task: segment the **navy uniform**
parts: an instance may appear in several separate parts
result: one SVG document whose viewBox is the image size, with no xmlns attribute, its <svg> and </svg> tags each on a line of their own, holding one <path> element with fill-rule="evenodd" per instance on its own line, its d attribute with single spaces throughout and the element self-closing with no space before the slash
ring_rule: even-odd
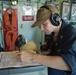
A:
<svg viewBox="0 0 76 75">
<path fill-rule="evenodd" d="M 54 44 L 53 42 L 52 48 L 54 48 L 51 53 L 50 55 L 54 55 L 52 56 L 58 55 L 62 57 L 63 57 L 63 58 L 68 65 L 70 66 L 71 70 L 72 71 L 57 70 L 59 69 L 48 68 L 48 75 L 76 75 L 76 28 L 72 25 L 68 24 L 64 21 L 62 19 L 62 23 L 61 28 L 58 35 L 57 40 Z"/>
</svg>

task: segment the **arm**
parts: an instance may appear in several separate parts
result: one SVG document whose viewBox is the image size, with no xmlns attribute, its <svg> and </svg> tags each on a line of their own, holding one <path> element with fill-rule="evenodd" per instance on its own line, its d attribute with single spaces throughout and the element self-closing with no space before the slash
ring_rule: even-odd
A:
<svg viewBox="0 0 76 75">
<path fill-rule="evenodd" d="M 39 54 L 34 53 L 24 52 L 22 51 L 20 54 L 20 56 L 18 55 L 19 60 L 23 62 L 35 62 L 43 65 L 48 67 L 62 70 L 70 71 L 71 70 L 69 66 L 64 60 L 61 56 L 47 56 Z"/>
<path fill-rule="evenodd" d="M 33 56 L 33 60 L 31 61 L 38 63 L 39 63 L 46 66 L 57 69 L 70 71 L 71 70 L 70 67 L 64 60 L 61 56 L 47 56 L 36 54 Z"/>
</svg>

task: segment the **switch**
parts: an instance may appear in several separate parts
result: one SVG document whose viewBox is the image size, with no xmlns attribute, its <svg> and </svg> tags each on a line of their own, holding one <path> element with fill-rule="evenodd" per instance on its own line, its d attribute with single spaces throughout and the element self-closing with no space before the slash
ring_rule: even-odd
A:
<svg viewBox="0 0 76 75">
<path fill-rule="evenodd" d="M 23 29 L 23 24 L 21 24 L 20 28 Z"/>
</svg>

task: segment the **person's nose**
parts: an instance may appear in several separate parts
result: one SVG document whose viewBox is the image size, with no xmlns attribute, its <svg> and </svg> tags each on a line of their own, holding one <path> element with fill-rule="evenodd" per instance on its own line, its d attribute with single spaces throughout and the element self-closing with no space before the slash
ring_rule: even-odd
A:
<svg viewBox="0 0 76 75">
<path fill-rule="evenodd" d="M 42 24 L 41 27 L 40 27 L 43 32 L 44 30 L 44 28 Z"/>
</svg>

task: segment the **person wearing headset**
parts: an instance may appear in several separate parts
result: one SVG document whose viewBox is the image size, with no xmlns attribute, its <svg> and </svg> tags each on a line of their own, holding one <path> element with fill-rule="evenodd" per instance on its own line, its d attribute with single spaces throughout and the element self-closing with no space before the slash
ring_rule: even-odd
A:
<svg viewBox="0 0 76 75">
<path fill-rule="evenodd" d="M 19 60 L 23 62 L 35 62 L 43 65 L 48 67 L 48 75 L 76 75 L 76 30 L 74 26 L 66 23 L 63 19 L 61 19 L 60 15 L 59 15 L 57 10 L 54 6 L 46 4 L 47 5 L 45 5 L 41 7 L 40 8 L 37 12 L 36 21 L 32 26 L 32 27 L 39 26 L 42 31 L 44 31 L 46 35 L 51 35 L 48 37 L 52 38 L 49 40 L 50 45 L 47 44 L 46 46 L 48 47 L 45 49 L 48 49 L 44 51 L 44 48 L 41 47 L 41 49 L 43 49 L 42 51 L 44 52 L 50 50 L 49 53 L 50 51 L 50 53 L 46 55 L 42 54 L 38 54 L 29 52 L 23 52 L 23 51 L 18 53 L 17 57 L 18 59 Z"/>
</svg>

